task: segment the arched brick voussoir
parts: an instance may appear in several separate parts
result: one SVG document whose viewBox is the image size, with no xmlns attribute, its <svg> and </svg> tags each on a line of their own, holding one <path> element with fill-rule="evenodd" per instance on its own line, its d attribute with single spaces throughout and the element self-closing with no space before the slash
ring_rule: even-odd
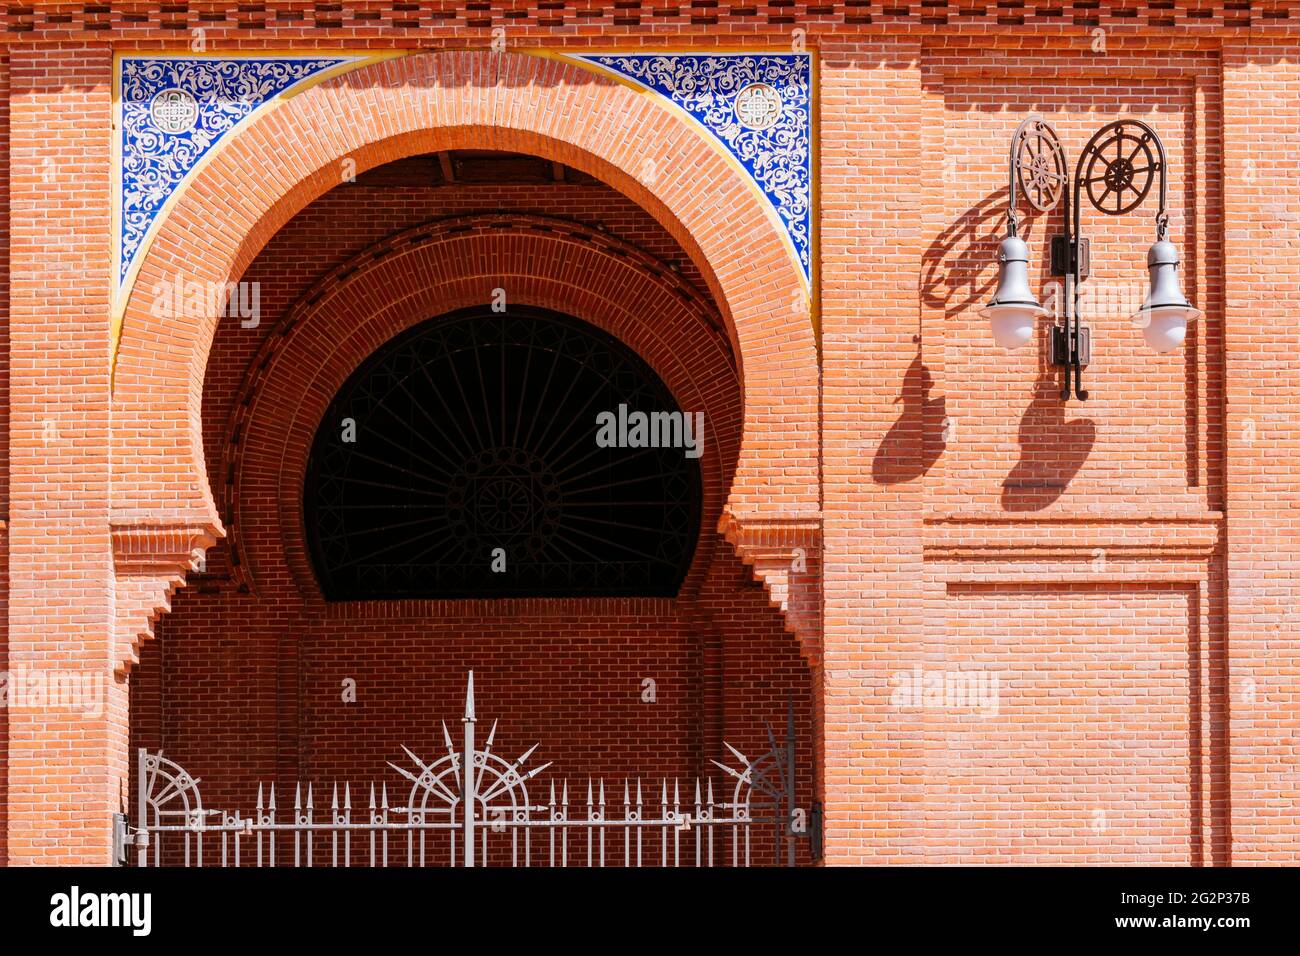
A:
<svg viewBox="0 0 1300 956">
<path fill-rule="evenodd" d="M 279 227 L 306 204 L 342 180 L 343 159 L 352 159 L 358 172 L 403 156 L 442 149 L 493 148 L 532 153 L 573 165 L 613 185 L 649 210 L 697 261 L 720 306 L 739 354 L 744 384 L 745 436 L 727 507 L 733 520 L 817 513 L 817 354 L 800 277 L 763 202 L 740 172 L 690 122 L 643 93 L 570 65 L 543 57 L 475 51 L 427 53 L 391 60 L 350 72 L 290 98 L 243 129 L 205 166 L 181 196 L 146 255 L 124 316 L 114 393 L 114 523 L 127 526 L 152 520 L 219 527 L 204 465 L 201 435 L 202 383 L 218 316 L 158 317 L 151 309 L 154 289 L 189 281 L 221 283 L 238 276 Z"/>
<path fill-rule="evenodd" d="M 491 303 L 494 289 L 506 289 L 508 306 L 540 306 L 574 314 L 620 339 L 654 367 L 683 409 L 705 414 L 703 533 L 683 593 L 698 587 L 711 557 L 712 527 L 718 522 L 739 454 L 741 423 L 740 383 L 726 335 L 713 304 L 659 261 L 631 245 L 572 221 L 529 215 L 481 215 L 440 220 L 394 234 L 339 266 L 305 294 L 268 334 L 261 352 L 252 359 L 228 428 L 219 473 L 234 476 L 221 505 L 244 582 L 267 597 L 297 596 L 309 602 L 321 599 L 307 556 L 301 497 L 309 452 L 328 405 L 349 375 L 380 346 L 412 325 L 448 311 Z"/>
</svg>

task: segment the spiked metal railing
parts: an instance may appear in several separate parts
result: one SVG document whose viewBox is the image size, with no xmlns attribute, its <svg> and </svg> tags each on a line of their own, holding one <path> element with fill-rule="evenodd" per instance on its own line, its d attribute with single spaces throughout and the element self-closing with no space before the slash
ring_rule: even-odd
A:
<svg viewBox="0 0 1300 956">
<path fill-rule="evenodd" d="M 296 785 L 290 819 L 281 820 L 275 784 L 259 788 L 252 816 L 203 809 L 198 780 L 160 753 L 138 752 L 136 820 L 118 820 L 120 863 L 134 846 L 136 866 L 204 865 L 205 841 L 220 841 L 220 866 L 277 866 L 277 844 L 292 839 L 292 865 L 313 867 L 327 837 L 332 867 L 350 867 L 358 858 L 372 866 L 390 866 L 391 843 L 404 837 L 406 866 L 424 866 L 431 861 L 466 866 L 506 861 L 505 847 L 489 837 L 509 835 L 508 863 L 517 866 L 569 866 L 584 858 L 586 866 L 683 866 L 683 842 L 695 867 L 726 863 L 725 844 L 729 841 L 731 866 L 749 866 L 754 860 L 755 828 L 770 828 L 777 863 L 795 864 L 797 840 L 807 838 L 816 853 L 817 821 L 795 806 L 793 711 L 787 717 L 787 741 L 781 747 L 768 727 L 769 751 L 753 761 L 729 744 L 725 745 L 738 766 L 712 761 L 735 782 L 729 799 L 717 800 L 713 778 L 695 781 L 684 808 L 680 781 L 658 781 L 658 814 L 649 812 L 642 780 L 622 780 L 621 816 L 611 815 L 605 780 L 587 779 L 584 801 L 571 801 L 568 779 L 550 780 L 546 801 L 537 803 L 527 788 L 551 763 L 524 770 L 537 744 L 512 761 L 494 753 L 495 721 L 481 749 L 476 744 L 473 672 L 468 677 L 461 748 L 456 747 L 444 722 L 441 728 L 446 754 L 428 763 L 403 746 L 409 765 L 388 764 L 411 784 L 404 806 L 391 807 L 387 784 L 370 784 L 366 815 L 354 820 L 350 783 L 332 786 L 328 818 L 317 820 L 313 785 Z M 534 846 L 536 830 L 545 831 L 545 847 Z M 368 851 L 354 854 L 354 833 Z"/>
</svg>

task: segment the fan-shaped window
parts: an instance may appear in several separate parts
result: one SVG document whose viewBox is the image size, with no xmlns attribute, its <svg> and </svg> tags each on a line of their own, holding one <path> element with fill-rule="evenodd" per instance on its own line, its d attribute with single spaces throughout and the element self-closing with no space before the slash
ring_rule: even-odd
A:
<svg viewBox="0 0 1300 956">
<path fill-rule="evenodd" d="M 699 532 L 701 485 L 699 461 L 682 447 L 638 447 L 636 442 L 598 441 L 598 415 L 682 413 L 653 369 L 619 341 L 586 323 L 554 312 L 511 309 L 509 316 L 480 308 L 453 313 L 421 324 L 384 345 L 354 372 L 331 403 L 314 439 L 305 486 L 305 524 L 318 581 L 329 600 L 530 596 L 674 596 L 688 568 Z"/>
</svg>

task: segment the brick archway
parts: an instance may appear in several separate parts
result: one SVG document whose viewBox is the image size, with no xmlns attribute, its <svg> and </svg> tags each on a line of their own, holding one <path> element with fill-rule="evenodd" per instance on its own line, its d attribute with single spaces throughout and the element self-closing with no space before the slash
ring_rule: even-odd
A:
<svg viewBox="0 0 1300 956">
<path fill-rule="evenodd" d="M 294 97 L 248 126 L 205 166 L 183 194 L 147 254 L 124 316 L 113 395 L 112 519 L 118 579 L 116 629 L 122 667 L 130 666 L 133 644 L 147 632 L 200 550 L 222 532 L 203 461 L 201 410 L 204 369 L 218 319 L 212 314 L 177 320 L 154 315 L 154 292 L 188 282 L 219 284 L 238 278 L 273 234 L 298 211 L 340 181 L 345 159 L 359 172 L 406 155 L 458 148 L 488 148 L 530 153 L 566 163 L 607 182 L 649 210 L 697 262 L 726 320 L 741 366 L 744 408 L 743 441 L 721 524 L 742 555 L 770 580 L 781 576 L 787 551 L 815 543 L 818 517 L 818 381 L 816 345 L 801 280 L 760 200 L 742 175 L 687 121 L 627 87 L 554 60 L 517 54 L 446 52 L 415 55 L 356 70 Z M 648 155 L 663 172 L 651 183 L 637 178 Z M 784 580 L 772 588 L 784 600 Z"/>
<path fill-rule="evenodd" d="M 270 333 L 250 365 L 227 425 L 219 474 L 229 475 L 219 500 L 238 583 L 258 592 L 280 593 L 292 586 L 306 602 L 322 601 L 306 553 L 301 498 L 311 443 L 329 402 L 356 367 L 389 339 L 430 317 L 490 301 L 493 288 L 509 289 L 511 306 L 535 306 L 570 313 L 617 337 L 649 363 L 669 387 L 681 407 L 705 412 L 703 535 L 683 591 L 697 591 L 710 564 L 716 526 L 738 454 L 740 435 L 739 380 L 724 328 L 712 304 L 655 258 L 627 243 L 573 221 L 537 215 L 501 214 L 450 217 L 398 232 L 344 262 L 308 290 Z M 580 286 L 571 281 L 576 274 L 586 278 Z"/>
</svg>

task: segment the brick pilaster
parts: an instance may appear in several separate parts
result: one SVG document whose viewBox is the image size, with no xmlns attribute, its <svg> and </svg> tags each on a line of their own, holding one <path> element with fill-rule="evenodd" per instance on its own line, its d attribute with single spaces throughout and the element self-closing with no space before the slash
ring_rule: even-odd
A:
<svg viewBox="0 0 1300 956">
<path fill-rule="evenodd" d="M 9 667 L 82 672 L 101 676 L 106 690 L 103 712 L 92 715 L 47 707 L 11 709 L 9 717 L 8 853 L 11 864 L 106 864 L 111 854 L 111 813 L 116 810 L 126 754 L 126 688 L 111 676 L 113 569 L 108 517 L 110 479 L 108 321 L 111 54 L 107 46 L 72 45 L 18 48 L 11 51 L 11 435 Z"/>
</svg>

